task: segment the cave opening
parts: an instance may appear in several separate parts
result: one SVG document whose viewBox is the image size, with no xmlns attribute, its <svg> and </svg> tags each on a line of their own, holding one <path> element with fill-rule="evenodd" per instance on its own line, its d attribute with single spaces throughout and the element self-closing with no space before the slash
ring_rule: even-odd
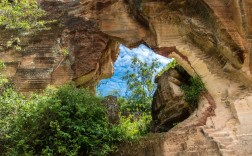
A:
<svg viewBox="0 0 252 156">
<path fill-rule="evenodd" d="M 176 125 L 188 118 L 197 106 L 191 107 L 185 102 L 181 85 L 185 84 L 190 85 L 189 79 L 192 77 L 173 59 L 165 57 L 155 53 L 155 52 L 146 45 L 142 44 L 135 48 L 130 49 L 123 45 L 120 45 L 120 50 L 119 55 L 114 65 L 114 75 L 110 78 L 101 80 L 97 86 L 97 91 L 101 96 L 110 98 L 112 96 L 117 98 L 117 103 L 122 115 L 127 116 L 130 114 L 129 112 L 133 113 L 135 118 L 146 111 L 151 115 L 151 119 L 149 125 L 150 132 L 167 132 Z M 135 72 L 139 72 L 141 67 L 146 65 L 149 66 L 143 69 L 145 70 L 149 70 L 149 76 L 143 82 L 147 83 L 141 83 L 141 74 Z M 147 94 L 151 97 L 147 101 L 149 102 L 147 107 L 142 105 L 143 100 L 137 98 L 142 98 L 147 95 L 141 96 L 138 94 Z M 152 66 L 155 59 L 159 65 L 154 67 L 156 69 L 146 69 Z M 150 78 L 153 87 L 151 91 L 147 89 Z M 130 74 L 135 74 L 136 78 L 125 78 L 126 75 L 130 76 Z M 137 87 L 138 84 L 144 88 L 141 92 Z M 123 99 L 130 100 L 135 102 L 126 102 Z M 125 106 L 125 102 L 129 105 L 130 106 Z M 131 82 L 128 81 L 140 81 L 138 82 Z M 143 92 L 147 90 L 148 93 Z M 128 86 L 130 82 L 131 86 Z M 172 66 L 171 64 L 175 62 Z M 132 95 L 137 94 L 139 95 Z"/>
<path fill-rule="evenodd" d="M 97 88 L 98 93 L 102 96 L 107 96 L 113 94 L 125 96 L 127 91 L 126 90 L 127 86 L 126 81 L 121 78 L 127 73 L 127 71 L 132 69 L 131 65 L 132 63 L 132 59 L 135 57 L 139 60 L 144 63 L 148 63 L 146 64 L 150 66 L 153 61 L 153 60 L 157 60 L 160 64 L 156 67 L 155 66 L 156 70 L 154 74 L 153 72 L 153 78 L 169 63 L 170 63 L 172 59 L 170 58 L 164 57 L 155 53 L 154 51 L 147 46 L 141 43 L 138 47 L 130 49 L 122 44 L 119 47 L 119 54 L 116 61 L 114 63 L 114 71 L 112 77 L 105 79 L 101 80 L 98 85 Z"/>
</svg>

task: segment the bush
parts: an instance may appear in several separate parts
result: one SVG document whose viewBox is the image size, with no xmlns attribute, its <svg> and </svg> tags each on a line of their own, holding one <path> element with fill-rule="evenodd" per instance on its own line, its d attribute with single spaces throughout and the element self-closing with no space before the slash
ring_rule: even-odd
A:
<svg viewBox="0 0 252 156">
<path fill-rule="evenodd" d="M 200 94 L 200 93 L 205 90 L 205 86 L 200 77 L 201 76 L 194 76 L 196 77 L 191 77 L 189 80 L 189 84 L 183 84 L 181 87 L 181 88 L 184 92 L 185 96 L 185 101 L 189 103 L 191 108 L 195 108 L 197 105 L 199 100 Z"/>
<path fill-rule="evenodd" d="M 151 113 L 149 112 L 144 112 L 140 110 L 138 111 L 135 110 L 135 105 L 138 105 L 135 103 L 131 104 L 128 100 L 128 99 L 121 97 L 118 98 L 118 103 L 120 106 L 121 114 L 120 118 L 121 124 L 119 125 L 122 130 L 124 130 L 125 139 L 128 140 L 136 139 L 150 132 L 150 123 L 152 119 Z"/>
<path fill-rule="evenodd" d="M 95 155 L 100 156 L 105 155 L 116 149 L 116 143 L 125 139 L 127 139 L 121 126 L 113 126 L 109 124 L 106 115 L 105 107 L 101 103 L 101 99 L 90 94 L 85 89 L 78 89 L 71 85 L 67 85 L 57 89 L 49 89 L 42 95 L 33 95 L 28 99 L 10 89 L 5 90 L 0 97 L 0 104 L 1 112 L 0 117 L 1 121 L 0 136 L 0 155 L 75 155 Z"/>
<path fill-rule="evenodd" d="M 125 140 L 129 141 L 132 140 L 137 139 L 142 136 L 148 133 L 149 133 L 150 129 L 150 125 L 151 119 L 152 119 L 150 114 L 149 114 L 144 113 L 139 116 L 135 116 L 131 114 L 132 115 L 126 116 L 121 116 L 120 120 L 121 122 L 121 124 L 119 126 L 122 131 L 123 129 L 123 132 Z"/>
</svg>

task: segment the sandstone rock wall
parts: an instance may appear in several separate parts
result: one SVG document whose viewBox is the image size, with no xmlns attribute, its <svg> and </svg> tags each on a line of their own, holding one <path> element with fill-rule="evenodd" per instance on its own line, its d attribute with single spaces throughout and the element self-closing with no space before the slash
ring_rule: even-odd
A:
<svg viewBox="0 0 252 156">
<path fill-rule="evenodd" d="M 172 69 L 172 68 L 167 71 L 166 71 L 161 75 L 157 77 L 156 78 L 155 82 L 157 83 L 157 89 L 154 94 L 153 98 L 152 107 L 152 132 L 166 132 L 176 125 L 178 123 L 184 120 L 189 117 L 190 113 L 192 110 L 187 102 L 185 102 L 184 98 L 184 94 L 180 87 L 181 87 L 182 83 L 181 81 L 182 77 L 187 75 L 181 75 L 176 69 Z"/>
<path fill-rule="evenodd" d="M 80 0 L 76 1 L 68 0 L 57 1 L 53 0 L 39 0 L 40 4 L 48 13 L 48 19 L 57 19 L 57 22 L 51 25 L 51 30 L 39 32 L 35 34 L 24 34 L 18 35 L 14 33 L 1 30 L 0 41 L 0 55 L 7 65 L 7 74 L 13 81 L 17 89 L 23 92 L 42 90 L 48 85 L 59 85 L 74 80 L 78 86 L 84 86 L 93 88 L 99 79 L 110 76 L 113 72 L 113 64 L 118 54 L 118 46 L 120 42 L 132 48 L 144 42 L 157 53 L 166 57 L 174 57 L 183 68 L 192 76 L 197 74 L 201 76 L 208 92 L 202 97 L 197 111 L 186 120 L 164 135 L 168 137 L 162 137 L 164 141 L 150 144 L 146 147 L 138 147 L 138 155 L 194 155 L 252 155 L 252 150 L 250 146 L 252 142 L 252 107 L 251 94 L 252 78 L 251 74 L 252 68 L 252 55 L 251 51 L 252 45 L 252 17 L 251 12 L 252 4 L 251 0 L 138 0 Z M 6 46 L 7 42 L 17 36 L 22 39 L 18 44 L 22 47 L 21 52 Z M 161 134 L 157 134 L 147 140 L 158 139 Z M 65 50 L 69 51 L 68 57 L 61 53 Z M 174 144 L 179 146 L 173 148 Z"/>
<path fill-rule="evenodd" d="M 139 24 L 143 26 L 144 35 L 141 34 L 143 42 L 149 45 L 159 54 L 168 57 L 174 57 L 186 70 L 192 76 L 197 74 L 201 76 L 206 86 L 208 92 L 203 95 L 200 101 L 198 108 L 190 118 L 181 123 L 167 134 L 171 134 L 173 130 L 182 132 L 176 138 L 176 143 L 186 143 L 191 148 L 177 149 L 175 153 L 168 151 L 164 152 L 156 152 L 168 149 L 175 144 L 167 140 L 167 147 L 162 146 L 164 143 L 153 143 L 147 147 L 143 147 L 137 150 L 136 154 L 128 153 L 132 155 L 251 155 L 252 153 L 249 146 L 252 132 L 250 126 L 250 103 L 251 85 L 250 66 L 251 44 L 249 32 L 251 25 L 249 23 L 251 15 L 248 11 L 250 4 L 244 1 L 223 1 L 219 0 L 209 1 L 205 0 L 189 1 L 137 1 L 126 1 L 129 6 L 133 19 L 137 19 Z M 136 37 L 130 38 L 130 35 L 124 36 L 123 32 L 131 33 L 132 26 L 127 30 L 121 29 L 120 33 L 111 33 L 111 27 L 120 25 L 119 21 L 115 20 L 110 22 L 111 26 L 109 30 L 105 27 L 101 27 L 102 31 L 116 38 L 123 38 L 123 43 L 130 46 Z M 216 146 L 208 147 L 213 150 L 198 153 L 202 150 L 200 145 L 189 144 L 196 143 L 196 137 L 188 135 L 182 136 L 186 131 L 190 131 L 195 128 L 198 133 L 201 133 L 199 141 L 206 140 L 214 142 Z M 123 2 L 118 2 L 104 9 L 105 12 L 110 14 L 117 19 L 127 20 L 124 18 L 125 11 L 112 9 Z M 101 24 L 107 23 L 107 20 L 101 17 Z M 207 143 L 201 142 L 203 146 L 207 149 Z M 132 19 L 128 19 L 128 23 L 132 22 Z M 126 156 L 128 152 L 122 151 Z M 139 31 L 139 26 L 134 27 Z"/>
<path fill-rule="evenodd" d="M 7 66 L 7 75 L 13 82 L 18 90 L 24 93 L 32 91 L 40 91 L 44 89 L 49 85 L 61 85 L 74 80 L 78 86 L 85 86 L 95 90 L 95 86 L 98 80 L 112 76 L 113 70 L 113 63 L 116 59 L 119 52 L 119 45 L 117 41 L 110 38 L 105 34 L 99 30 L 99 21 L 93 16 L 95 15 L 92 10 L 96 12 L 94 5 L 94 1 L 74 2 L 76 1 L 62 1 L 46 0 L 44 1 L 39 1 L 41 6 L 48 12 L 47 20 L 55 20 L 57 21 L 47 26 L 51 30 L 46 30 L 34 32 L 25 32 L 21 34 L 13 31 L 1 31 L 0 40 L 0 47 L 1 57 Z M 7 45 L 8 41 L 16 40 L 16 38 L 20 38 L 20 43 L 18 43 L 22 50 L 15 50 L 15 46 L 9 47 Z M 69 53 L 65 55 L 64 53 Z"/>
</svg>

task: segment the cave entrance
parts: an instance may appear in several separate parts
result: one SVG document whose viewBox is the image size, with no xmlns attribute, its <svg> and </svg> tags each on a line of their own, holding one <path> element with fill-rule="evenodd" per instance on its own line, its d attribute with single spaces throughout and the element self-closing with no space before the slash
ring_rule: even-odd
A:
<svg viewBox="0 0 252 156">
<path fill-rule="evenodd" d="M 123 115 L 126 115 L 133 111 L 135 115 L 140 112 L 140 113 L 148 110 L 152 117 L 151 125 L 150 128 L 152 132 L 162 132 L 167 131 L 190 116 L 192 110 L 184 100 L 183 93 L 180 88 L 182 84 L 189 84 L 190 75 L 180 66 L 176 65 L 176 61 L 173 59 L 164 57 L 158 54 L 157 54 L 145 45 L 141 44 L 136 48 L 130 49 L 120 44 L 120 53 L 114 65 L 114 73 L 112 77 L 108 79 L 101 80 L 97 87 L 97 91 L 102 97 L 110 96 L 108 97 L 115 96 L 120 99 L 119 104 Z M 159 64 L 151 69 L 150 68 L 156 63 L 152 64 L 155 60 Z M 148 90 L 148 87 L 153 87 L 153 90 Z M 144 75 L 146 71 L 150 75 Z M 141 76 L 144 76 L 144 82 L 143 80 Z M 143 97 L 145 97 L 145 101 L 143 102 Z M 149 106 L 143 106 L 143 103 Z M 143 71 L 141 66 L 144 66 Z M 146 97 L 147 94 L 151 97 Z M 127 76 L 133 76 L 128 78 Z M 141 94 L 146 94 L 146 95 L 139 95 Z"/>
</svg>

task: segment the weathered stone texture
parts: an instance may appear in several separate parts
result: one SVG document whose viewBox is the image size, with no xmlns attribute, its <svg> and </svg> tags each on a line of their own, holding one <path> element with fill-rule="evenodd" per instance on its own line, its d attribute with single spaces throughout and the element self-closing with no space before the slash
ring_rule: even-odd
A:
<svg viewBox="0 0 252 156">
<path fill-rule="evenodd" d="M 181 82 L 179 79 L 181 79 L 181 75 L 178 73 L 176 69 L 169 69 L 168 71 L 164 72 L 161 76 L 157 77 L 155 81 L 158 84 L 156 92 L 154 93 L 152 107 L 152 120 L 153 118 L 152 125 L 152 131 L 155 132 L 166 132 L 170 129 L 176 124 L 184 120 L 189 117 L 190 113 L 190 109 L 188 103 L 184 101 L 184 94 L 180 88 Z"/>
<path fill-rule="evenodd" d="M 118 54 L 118 47 L 120 43 L 133 47 L 143 42 L 154 49 L 157 53 L 166 57 L 174 57 L 181 66 L 191 75 L 200 75 L 206 86 L 207 92 L 201 99 L 197 110 L 186 120 L 170 131 L 164 134 L 164 141 L 148 144 L 147 148 L 137 146 L 138 155 L 154 155 L 158 156 L 185 155 L 252 155 L 251 143 L 252 137 L 251 109 L 252 65 L 252 17 L 251 12 L 252 4 L 251 0 L 141 0 L 80 0 L 76 1 L 66 0 L 57 1 L 53 0 L 38 0 L 40 4 L 48 13 L 48 19 L 57 19 L 58 21 L 50 26 L 51 30 L 39 32 L 35 34 L 24 34 L 18 35 L 14 32 L 0 31 L 0 55 L 7 66 L 7 74 L 13 81 L 17 89 L 23 92 L 43 90 L 48 85 L 59 85 L 74 80 L 78 86 L 84 86 L 94 88 L 96 83 L 102 78 L 109 77 L 113 72 L 113 64 Z M 6 46 L 8 41 L 12 40 L 17 36 L 21 39 L 20 44 L 21 52 Z M 158 139 L 161 134 L 154 134 L 148 141 Z M 68 57 L 61 53 L 65 50 L 69 51 Z M 174 147 L 175 152 L 169 150 L 174 144 L 179 146 Z M 133 153 L 129 155 L 137 155 Z"/>
<path fill-rule="evenodd" d="M 120 123 L 119 112 L 119 106 L 117 101 L 117 97 L 113 96 L 108 96 L 104 98 L 106 99 L 101 102 L 105 105 L 107 112 L 109 123 L 114 124 L 118 124 Z"/>
<path fill-rule="evenodd" d="M 165 133 L 153 134 L 147 137 L 140 140 L 140 143 L 132 143 L 132 145 L 122 145 L 122 150 L 114 154 L 113 156 L 121 155 L 126 156 L 211 156 L 220 156 L 222 152 L 218 150 L 218 146 L 216 142 L 212 140 L 207 138 L 200 128 L 187 128 L 187 130 L 184 130 L 177 128 Z"/>
</svg>

